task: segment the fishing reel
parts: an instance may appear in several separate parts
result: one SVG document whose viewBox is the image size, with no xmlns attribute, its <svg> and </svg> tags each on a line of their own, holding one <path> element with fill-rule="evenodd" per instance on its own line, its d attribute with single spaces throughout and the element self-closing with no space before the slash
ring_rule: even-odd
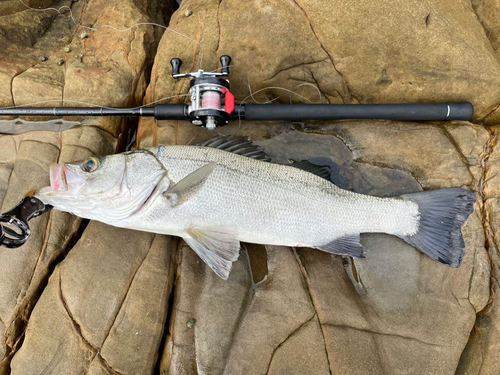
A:
<svg viewBox="0 0 500 375">
<path fill-rule="evenodd" d="M 182 64 L 182 60 L 178 58 L 173 58 L 169 61 L 172 67 L 172 77 L 176 79 L 185 78 L 190 78 L 190 88 L 189 88 L 191 103 L 187 108 L 187 114 L 191 123 L 197 126 L 203 126 L 210 130 L 228 124 L 230 119 L 230 115 L 234 110 L 235 106 L 233 94 L 229 90 L 229 80 L 220 77 L 228 76 L 231 59 L 227 54 L 220 57 L 221 66 L 221 72 L 206 72 L 200 68 L 197 72 L 185 73 L 180 73 L 180 68 Z"/>
</svg>

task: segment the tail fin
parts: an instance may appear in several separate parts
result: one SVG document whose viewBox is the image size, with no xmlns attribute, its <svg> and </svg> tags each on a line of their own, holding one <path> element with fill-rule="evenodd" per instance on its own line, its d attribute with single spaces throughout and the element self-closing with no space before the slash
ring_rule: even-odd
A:
<svg viewBox="0 0 500 375">
<path fill-rule="evenodd" d="M 419 226 L 417 233 L 407 236 L 399 236 L 404 240 L 424 253 L 433 259 L 452 267 L 459 267 L 462 261 L 464 244 L 461 231 L 461 226 L 473 210 L 473 205 L 476 199 L 475 194 L 466 190 L 459 188 L 448 188 L 403 195 L 401 197 L 417 203 L 420 217 Z"/>
</svg>

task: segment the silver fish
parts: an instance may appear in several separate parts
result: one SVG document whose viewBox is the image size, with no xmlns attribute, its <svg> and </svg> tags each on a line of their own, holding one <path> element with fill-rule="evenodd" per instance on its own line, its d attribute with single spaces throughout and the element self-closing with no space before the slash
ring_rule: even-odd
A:
<svg viewBox="0 0 500 375">
<path fill-rule="evenodd" d="M 386 198 L 382 198 L 359 194 L 341 189 L 323 178 L 292 166 L 275 164 L 236 154 L 244 152 L 235 145 L 231 152 L 211 147 L 195 146 L 162 146 L 103 157 L 93 156 L 82 162 L 52 165 L 50 171 L 51 185 L 38 190 L 34 195 L 47 204 L 81 217 L 100 221 L 114 226 L 182 237 L 191 248 L 223 279 L 227 279 L 233 262 L 239 257 L 240 242 L 315 248 L 329 253 L 360 257 L 364 256 L 359 233 L 376 232 L 398 236 L 432 258 L 446 265 L 457 267 L 461 264 L 464 244 L 460 228 L 472 211 L 475 195 L 461 188 L 450 188 Z M 251 157 L 259 152 L 248 152 Z"/>
</svg>

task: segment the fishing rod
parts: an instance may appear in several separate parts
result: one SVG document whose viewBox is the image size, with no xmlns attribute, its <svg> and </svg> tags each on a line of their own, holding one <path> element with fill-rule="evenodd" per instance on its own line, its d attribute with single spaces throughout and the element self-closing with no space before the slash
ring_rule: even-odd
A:
<svg viewBox="0 0 500 375">
<path fill-rule="evenodd" d="M 232 120 L 265 121 L 293 121 L 359 119 L 378 119 L 412 121 L 433 121 L 470 120 L 474 112 L 473 105 L 469 102 L 385 104 L 235 104 L 235 97 L 230 91 L 229 80 L 222 78 L 229 75 L 230 55 L 220 56 L 221 72 L 206 72 L 200 68 L 197 72 L 179 73 L 183 61 L 178 58 L 171 58 L 172 75 L 174 79 L 190 78 L 190 104 L 159 104 L 152 107 L 121 108 L 99 107 L 0 107 L 0 116 L 102 116 L 153 117 L 158 120 L 189 120 L 193 125 L 205 127 L 210 130 L 226 125 Z"/>
</svg>

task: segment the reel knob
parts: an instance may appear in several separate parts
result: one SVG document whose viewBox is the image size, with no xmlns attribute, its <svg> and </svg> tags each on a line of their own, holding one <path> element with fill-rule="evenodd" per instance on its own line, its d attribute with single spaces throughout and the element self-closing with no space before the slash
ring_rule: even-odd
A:
<svg viewBox="0 0 500 375">
<path fill-rule="evenodd" d="M 222 75 L 229 75 L 229 66 L 231 62 L 231 57 L 228 55 L 222 55 L 220 58 L 220 60 L 222 67 L 221 71 Z"/>
<path fill-rule="evenodd" d="M 182 64 L 182 60 L 178 58 L 172 58 L 170 61 L 170 63 L 172 67 L 172 77 L 176 78 L 175 76 L 180 74 L 180 68 Z"/>
</svg>

